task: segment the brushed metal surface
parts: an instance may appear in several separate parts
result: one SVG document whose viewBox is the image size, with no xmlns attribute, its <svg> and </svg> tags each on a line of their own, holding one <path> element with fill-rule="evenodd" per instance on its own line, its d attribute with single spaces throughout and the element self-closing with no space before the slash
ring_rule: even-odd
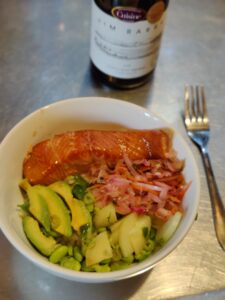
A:
<svg viewBox="0 0 225 300">
<path fill-rule="evenodd" d="M 91 76 L 89 66 L 90 0 L 81 1 L 75 0 L 38 0 L 0 0 L 0 140 L 22 118 L 39 107 L 53 102 L 57 100 L 80 96 L 102 96 L 118 98 L 147 107 L 177 127 L 190 145 L 197 159 L 201 176 L 201 197 L 198 217 L 189 233 L 177 249 L 151 271 L 135 278 L 116 283 L 100 285 L 86 285 L 63 280 L 44 272 L 20 255 L 0 232 L 0 267 L 1 271 L 0 290 L 0 299 L 36 300 L 43 299 L 127 299 L 138 300 L 186 298 L 182 299 L 225 299 L 225 254 L 217 243 L 213 227 L 212 216 L 206 180 L 199 152 L 186 135 L 181 116 L 183 105 L 183 97 L 184 85 L 188 83 L 204 84 L 208 100 L 208 107 L 211 124 L 211 135 L 209 149 L 215 174 L 222 198 L 225 199 L 225 174 L 224 170 L 225 156 L 225 135 L 223 130 L 225 126 L 225 4 L 224 0 L 178 0 L 171 0 L 157 69 L 151 82 L 137 89 L 130 91 L 113 90 L 103 86 Z M 186 297 L 197 293 L 197 296 Z"/>
</svg>

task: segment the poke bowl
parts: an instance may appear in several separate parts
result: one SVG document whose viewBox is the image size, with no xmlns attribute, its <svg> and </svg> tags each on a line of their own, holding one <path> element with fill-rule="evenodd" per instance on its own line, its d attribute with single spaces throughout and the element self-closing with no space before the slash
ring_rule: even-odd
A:
<svg viewBox="0 0 225 300">
<path fill-rule="evenodd" d="M 59 101 L 36 110 L 18 123 L 5 137 L 0 146 L 0 186 L 1 190 L 0 207 L 0 226 L 3 233 L 12 245 L 23 255 L 40 268 L 59 277 L 79 282 L 94 283 L 110 282 L 128 278 L 144 273 L 163 261 L 181 242 L 189 231 L 197 214 L 200 186 L 198 169 L 193 155 L 186 142 L 175 128 L 145 108 L 117 99 L 97 97 L 83 97 Z M 161 163 L 157 153 L 165 151 L 164 144 L 159 147 L 156 143 L 146 147 L 152 158 L 148 161 L 135 156 L 135 162 L 130 157 L 132 151 L 136 153 L 142 152 L 147 143 L 146 137 L 138 136 L 149 131 L 153 141 L 166 137 L 171 143 L 172 155 L 176 157 L 175 172 L 172 166 L 167 160 L 171 160 L 166 151 L 165 160 Z M 71 163 L 66 162 L 62 168 L 56 148 L 52 146 L 52 141 L 56 141 L 54 145 L 60 144 L 63 136 L 63 152 L 79 172 L 70 171 Z M 71 141 L 65 143 L 69 135 L 78 145 L 80 155 L 69 152 Z M 179 179 L 178 196 L 168 184 L 179 174 Z M 57 196 L 58 206 L 51 208 L 53 200 L 48 200 L 45 194 L 50 192 Z M 110 155 L 114 146 L 119 148 L 121 156 L 115 164 L 115 157 Z M 97 164 L 91 165 L 89 159 L 93 152 L 100 158 Z M 127 145 L 130 141 L 133 146 L 133 135 L 140 144 L 131 151 Z M 64 221 L 68 224 L 67 229 L 57 230 Z M 69 189 L 65 192 L 58 189 L 58 183 Z M 102 153 L 98 142 L 99 135 L 104 148 Z M 150 168 L 153 164 L 155 172 L 153 179 Z M 167 180 L 161 179 L 162 167 Z M 46 154 L 49 147 L 51 140 L 51 154 Z M 108 154 L 113 159 L 104 161 Z M 146 196 L 151 197 L 150 205 Z M 154 147 L 156 147 L 156 153 L 154 158 Z M 116 145 L 110 144 L 113 139 Z M 123 198 L 121 195 L 123 186 Z M 39 212 L 41 206 L 41 217 Z"/>
</svg>

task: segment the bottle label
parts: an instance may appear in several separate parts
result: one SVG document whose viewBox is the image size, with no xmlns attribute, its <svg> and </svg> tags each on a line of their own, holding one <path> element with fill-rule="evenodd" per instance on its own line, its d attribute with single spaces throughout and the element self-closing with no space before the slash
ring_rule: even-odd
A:
<svg viewBox="0 0 225 300">
<path fill-rule="evenodd" d="M 95 1 L 92 1 L 92 15 L 91 38 L 91 46 L 90 55 L 93 63 L 98 69 L 107 75 L 123 79 L 131 79 L 141 77 L 151 72 L 155 67 L 160 47 L 160 43 L 165 21 L 165 13 L 166 15 L 165 5 L 163 1 L 156 2 L 147 12 L 139 8 L 127 7 L 114 7 L 112 11 L 112 17 L 103 11 L 96 5 Z"/>
<path fill-rule="evenodd" d="M 137 22 L 137 21 L 145 19 L 145 11 L 141 9 L 129 7 L 114 7 L 112 10 L 112 15 L 117 18 L 123 21 L 133 22 Z"/>
</svg>

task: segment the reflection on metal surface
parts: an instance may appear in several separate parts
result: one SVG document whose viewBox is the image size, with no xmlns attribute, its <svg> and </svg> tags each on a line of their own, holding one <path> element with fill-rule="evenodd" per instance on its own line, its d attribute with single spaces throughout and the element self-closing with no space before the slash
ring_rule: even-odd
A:
<svg viewBox="0 0 225 300">
<path fill-rule="evenodd" d="M 208 300 L 224 300 L 225 298 L 225 291 L 223 290 L 218 290 L 216 291 L 206 292 L 204 293 L 193 295 L 177 297 L 172 299 L 171 297 L 171 300 L 199 300 L 203 299 Z"/>
<path fill-rule="evenodd" d="M 65 23 L 64 22 L 60 22 L 58 25 L 58 27 L 59 31 L 64 32 L 65 30 Z"/>
</svg>

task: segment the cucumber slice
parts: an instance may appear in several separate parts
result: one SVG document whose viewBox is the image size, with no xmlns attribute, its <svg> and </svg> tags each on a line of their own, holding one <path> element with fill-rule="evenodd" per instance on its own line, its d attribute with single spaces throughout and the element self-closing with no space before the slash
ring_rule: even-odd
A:
<svg viewBox="0 0 225 300">
<path fill-rule="evenodd" d="M 130 232 L 134 227 L 137 221 L 138 217 L 139 216 L 135 213 L 130 213 L 130 214 L 126 216 L 121 220 L 123 220 L 119 228 L 119 244 L 123 257 L 127 257 L 131 255 L 133 252 L 133 248 L 131 243 L 129 234 Z"/>
<path fill-rule="evenodd" d="M 112 258 L 112 249 L 109 241 L 107 232 L 105 231 L 103 232 L 102 232 L 95 237 L 93 239 L 89 244 L 87 247 L 86 254 L 86 265 L 87 267 L 97 264 L 106 259 L 108 259 Z"/>
<path fill-rule="evenodd" d="M 106 206 L 96 211 L 93 222 L 94 222 L 95 227 L 97 228 L 110 226 L 111 225 L 117 221 L 115 206 L 111 203 Z"/>
<path fill-rule="evenodd" d="M 182 217 L 182 213 L 180 212 L 176 212 L 167 222 L 163 224 L 161 228 L 157 231 L 156 238 L 156 240 L 159 244 L 164 245 L 172 236 L 175 232 L 180 222 Z"/>
<path fill-rule="evenodd" d="M 149 232 L 151 227 L 151 219 L 149 216 L 145 215 L 139 215 L 136 223 L 133 227 L 129 233 L 129 238 L 133 249 L 135 253 L 135 254 L 139 254 L 146 244 L 146 239 L 143 232 L 144 228 Z"/>
</svg>

